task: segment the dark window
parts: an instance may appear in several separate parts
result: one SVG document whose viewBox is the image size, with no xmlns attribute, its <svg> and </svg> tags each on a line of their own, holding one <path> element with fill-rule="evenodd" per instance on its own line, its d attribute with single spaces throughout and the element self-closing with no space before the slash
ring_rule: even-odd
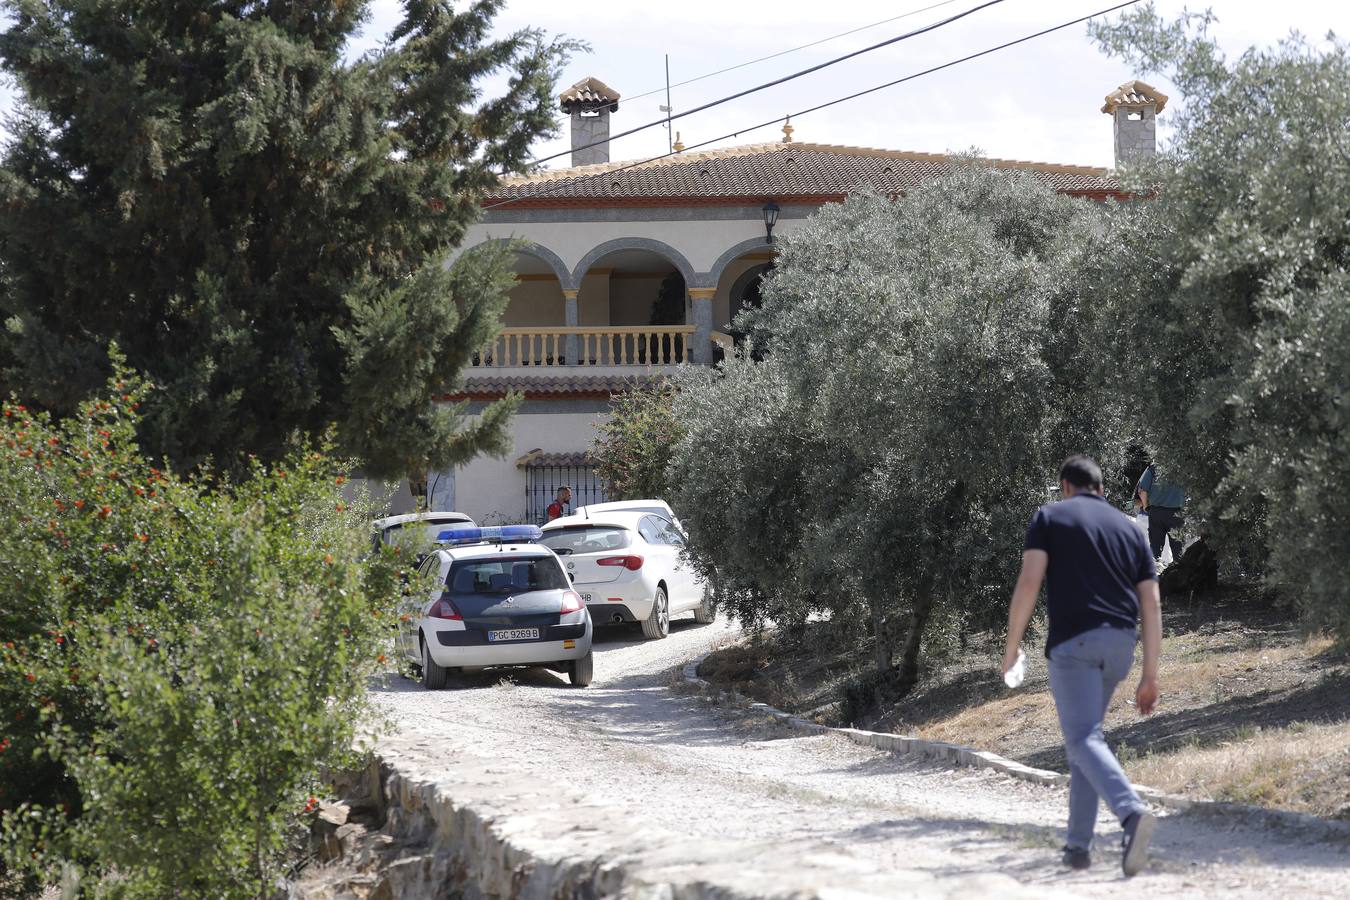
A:
<svg viewBox="0 0 1350 900">
<path fill-rule="evenodd" d="M 577 526 L 545 532 L 539 542 L 561 555 L 580 553 L 602 552 L 623 549 L 631 545 L 632 533 L 625 529 L 606 526 Z"/>
<path fill-rule="evenodd" d="M 526 521 L 543 525 L 547 520 L 547 508 L 555 500 L 558 487 L 569 486 L 572 490 L 572 501 L 565 512 L 569 513 L 581 506 L 608 500 L 601 481 L 593 465 L 565 465 L 561 466 L 531 466 L 527 467 L 526 504 Z"/>
<path fill-rule="evenodd" d="M 457 561 L 453 564 L 447 576 L 446 584 L 450 587 L 452 596 L 519 593 L 542 590 L 560 590 L 569 588 L 569 582 L 556 558 L 551 556 L 530 558 L 510 557 L 495 557 L 490 559 Z"/>
</svg>

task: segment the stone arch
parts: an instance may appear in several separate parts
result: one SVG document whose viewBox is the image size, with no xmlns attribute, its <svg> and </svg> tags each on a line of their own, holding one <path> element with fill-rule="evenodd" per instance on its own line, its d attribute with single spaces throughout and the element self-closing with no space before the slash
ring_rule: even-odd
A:
<svg viewBox="0 0 1350 900">
<path fill-rule="evenodd" d="M 724 270 L 732 262 L 746 253 L 759 249 L 776 249 L 776 245 L 768 243 L 764 237 L 756 237 L 741 242 L 733 246 L 723 253 L 715 262 L 708 273 L 700 274 L 699 279 L 693 286 L 700 287 L 716 287 L 719 283 Z"/>
<path fill-rule="evenodd" d="M 490 238 L 463 250 L 468 252 L 476 248 L 496 244 L 508 245 L 512 251 L 533 256 L 547 264 L 559 281 L 562 289 L 574 288 L 569 271 L 563 260 L 555 253 L 542 245 L 526 240 L 514 238 Z"/>
<path fill-rule="evenodd" d="M 772 262 L 754 266 L 748 269 L 739 276 L 729 289 L 728 296 L 729 311 L 732 318 L 743 308 L 743 299 L 747 288 L 757 279 L 762 277 L 772 266 Z"/>
<path fill-rule="evenodd" d="M 693 268 L 684 255 L 670 245 L 658 240 L 632 237 L 609 240 L 593 248 L 582 258 L 573 271 L 566 287 L 578 287 L 592 265 L 606 255 L 621 250 L 641 250 L 651 252 L 662 256 L 675 266 L 684 279 L 686 286 L 698 286 L 697 277 Z"/>
</svg>

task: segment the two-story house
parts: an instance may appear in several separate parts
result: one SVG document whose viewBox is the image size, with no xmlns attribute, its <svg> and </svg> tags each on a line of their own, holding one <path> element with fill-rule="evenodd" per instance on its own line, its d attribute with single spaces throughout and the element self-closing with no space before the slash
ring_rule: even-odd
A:
<svg viewBox="0 0 1350 900">
<path fill-rule="evenodd" d="M 560 109 L 571 118 L 573 166 L 505 180 L 484 202 L 483 220 L 470 230 L 462 249 L 490 241 L 517 240 L 516 279 L 500 337 L 478 355 L 462 386 L 444 398 L 479 404 L 518 390 L 526 397 L 513 426 L 513 450 L 503 459 L 480 458 L 453 472 L 429 473 L 427 489 L 432 507 L 464 511 L 481 520 L 538 521 L 559 484 L 573 487 L 575 505 L 603 498 L 588 453 L 612 396 L 633 384 L 657 379 L 680 366 L 713 364 L 719 346 L 731 346 L 730 325 L 739 308 L 757 302 L 759 279 L 774 261 L 774 237 L 790 233 L 823 204 L 837 202 L 861 187 L 895 197 L 944 171 L 951 159 L 941 154 L 794 142 L 790 123 L 778 142 L 685 152 L 638 164 L 608 160 L 609 120 L 619 110 L 619 94 L 592 77 L 561 93 Z M 1103 111 L 1114 117 L 1117 164 L 1154 149 L 1154 117 L 1167 98 L 1136 80 L 1108 95 Z M 997 169 L 1025 172 L 1068 195 L 1097 200 L 1122 195 L 1105 168 L 990 159 Z"/>
</svg>

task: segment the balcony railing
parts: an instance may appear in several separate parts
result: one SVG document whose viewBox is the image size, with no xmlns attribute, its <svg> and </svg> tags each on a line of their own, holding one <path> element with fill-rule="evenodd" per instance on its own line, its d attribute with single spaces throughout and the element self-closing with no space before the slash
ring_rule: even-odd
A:
<svg viewBox="0 0 1350 900">
<path fill-rule="evenodd" d="M 616 366 L 673 365 L 692 361 L 695 325 L 664 326 L 530 327 L 505 327 L 496 339 L 475 355 L 472 364 L 478 367 Z"/>
</svg>

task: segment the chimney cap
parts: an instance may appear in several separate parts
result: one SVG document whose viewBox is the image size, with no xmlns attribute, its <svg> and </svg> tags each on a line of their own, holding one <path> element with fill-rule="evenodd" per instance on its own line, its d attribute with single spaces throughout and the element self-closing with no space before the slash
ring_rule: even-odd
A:
<svg viewBox="0 0 1350 900">
<path fill-rule="evenodd" d="M 563 112 L 592 111 L 607 107 L 610 112 L 617 112 L 620 94 L 593 76 L 589 76 L 563 91 L 559 98 Z"/>
<path fill-rule="evenodd" d="M 1125 83 L 1107 96 L 1100 112 L 1113 115 L 1117 108 L 1132 109 L 1154 108 L 1155 113 L 1163 111 L 1168 97 L 1144 81 L 1136 79 Z"/>
</svg>

